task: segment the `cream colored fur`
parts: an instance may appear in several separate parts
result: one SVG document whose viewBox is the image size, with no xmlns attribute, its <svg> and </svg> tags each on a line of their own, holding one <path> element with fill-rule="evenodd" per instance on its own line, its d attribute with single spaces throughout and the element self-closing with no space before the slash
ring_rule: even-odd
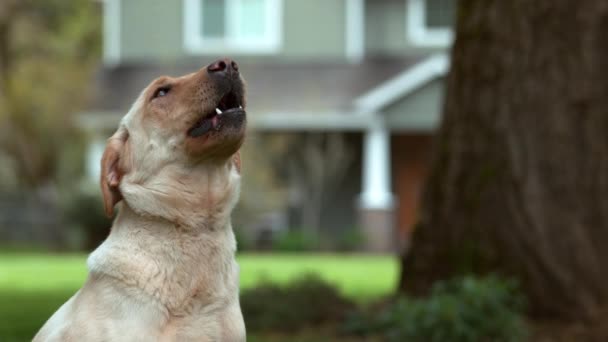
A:
<svg viewBox="0 0 608 342">
<path fill-rule="evenodd" d="M 240 309 L 238 293 L 238 268 L 234 256 L 236 245 L 229 216 L 239 196 L 240 172 L 232 158 L 210 162 L 194 162 L 179 150 L 183 144 L 183 135 L 156 126 L 151 129 L 144 114 L 146 95 L 145 90 L 121 122 L 118 133 L 128 133 L 128 152 L 120 158 L 127 158 L 130 169 L 122 178 L 118 187 L 123 198 L 109 237 L 88 259 L 89 275 L 83 287 L 50 318 L 35 337 L 34 341 L 215 341 L 237 342 L 245 340 L 245 329 Z"/>
</svg>

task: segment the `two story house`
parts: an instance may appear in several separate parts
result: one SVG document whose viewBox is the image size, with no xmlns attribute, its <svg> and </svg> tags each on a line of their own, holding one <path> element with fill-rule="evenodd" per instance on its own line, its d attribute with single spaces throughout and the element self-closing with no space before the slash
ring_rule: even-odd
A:
<svg viewBox="0 0 608 342">
<path fill-rule="evenodd" d="M 99 71 L 95 99 L 87 111 L 79 116 L 81 124 L 91 133 L 89 172 L 96 180 L 99 161 L 105 141 L 140 90 L 150 81 L 161 74 L 178 75 L 188 73 L 222 56 L 229 56 L 237 60 L 248 83 L 248 117 L 250 129 L 261 135 L 311 133 L 326 134 L 340 132 L 347 134 L 355 156 L 336 197 L 325 199 L 322 207 L 321 226 L 360 227 L 364 233 L 367 249 L 375 251 L 394 250 L 396 241 L 406 239 L 415 221 L 420 189 L 427 171 L 432 133 L 439 123 L 443 93 L 443 78 L 450 66 L 447 52 L 452 42 L 455 0 L 104 0 L 103 65 Z"/>
</svg>

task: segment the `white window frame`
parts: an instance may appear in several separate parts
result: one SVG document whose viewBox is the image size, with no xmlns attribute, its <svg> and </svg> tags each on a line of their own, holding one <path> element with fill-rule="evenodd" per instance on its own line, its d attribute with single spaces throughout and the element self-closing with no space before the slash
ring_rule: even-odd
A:
<svg viewBox="0 0 608 342">
<path fill-rule="evenodd" d="M 216 39 L 203 37 L 201 33 L 202 32 L 203 16 L 201 15 L 202 0 L 184 0 L 183 11 L 184 24 L 183 28 L 184 40 L 184 46 L 187 52 L 197 54 L 239 53 L 248 54 L 268 54 L 277 53 L 280 49 L 282 45 L 282 34 L 283 0 L 265 0 L 265 8 L 266 12 L 268 33 L 263 39 L 246 41 L 231 41 L 230 38 L 226 39 L 220 38 Z M 238 17 L 241 13 L 238 9 L 239 2 L 244 0 L 227 0 L 226 19 L 228 24 L 226 28 L 228 36 L 231 37 L 231 32 L 235 32 L 238 28 L 240 21 Z"/>
<path fill-rule="evenodd" d="M 439 47 L 445 47 L 452 44 L 454 35 L 453 28 L 429 28 L 426 24 L 426 0 L 406 0 L 407 2 L 406 10 L 407 10 L 406 30 L 409 41 L 418 46 Z"/>
<path fill-rule="evenodd" d="M 346 26 L 345 30 L 346 34 L 346 42 L 345 51 L 347 57 L 351 63 L 359 63 L 364 59 L 365 51 L 365 14 L 364 12 L 365 8 L 364 0 L 346 0 Z"/>
<path fill-rule="evenodd" d="M 106 66 L 115 66 L 120 62 L 121 56 L 121 0 L 104 0 L 103 5 L 103 61 Z"/>
</svg>

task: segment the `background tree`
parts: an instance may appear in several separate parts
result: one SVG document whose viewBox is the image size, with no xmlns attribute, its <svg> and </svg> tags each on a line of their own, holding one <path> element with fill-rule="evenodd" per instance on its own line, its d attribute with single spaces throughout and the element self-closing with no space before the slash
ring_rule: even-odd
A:
<svg viewBox="0 0 608 342">
<path fill-rule="evenodd" d="M 62 175 L 67 178 L 72 178 L 82 164 L 78 161 L 67 161 L 62 159 L 83 153 L 69 153 L 82 148 L 82 144 L 77 144 L 79 136 L 73 117 L 74 112 L 83 105 L 87 97 L 86 84 L 90 83 L 91 72 L 100 54 L 100 22 L 97 4 L 89 0 L 3 0 L 0 4 L 0 153 L 2 185 L 8 186 L 7 178 L 13 179 L 13 186 L 37 187 L 46 184 Z"/>
<path fill-rule="evenodd" d="M 334 201 L 344 185 L 344 179 L 355 161 L 352 139 L 347 134 L 336 132 L 280 133 L 262 134 L 251 131 L 242 150 L 243 165 L 249 165 L 246 177 L 243 178 L 241 197 L 235 216 L 235 228 L 246 224 L 249 228 L 237 232 L 243 235 L 243 239 L 255 242 L 259 247 L 266 248 L 280 237 L 271 235 L 285 228 L 294 235 L 285 237 L 291 241 L 296 240 L 307 248 L 329 247 L 327 242 L 346 232 L 337 230 L 323 231 L 322 223 L 323 209 L 329 201 Z M 355 235 L 352 244 L 357 244 Z"/>
<path fill-rule="evenodd" d="M 540 0 L 460 0 L 455 43 L 452 53 L 443 120 L 436 142 L 434 160 L 423 200 L 421 222 L 414 235 L 413 249 L 403 260 L 401 289 L 424 290 L 433 281 L 461 273 L 499 270 L 518 277 L 528 296 L 531 309 L 541 313 L 579 318 L 592 317 L 606 307 L 608 294 L 608 187 L 608 2 L 600 0 L 566 1 Z"/>
<path fill-rule="evenodd" d="M 323 205 L 341 188 L 343 178 L 354 160 L 354 154 L 348 143 L 346 136 L 340 133 L 329 133 L 325 134 L 311 133 L 293 137 L 288 149 L 283 157 L 288 162 L 288 178 L 290 190 L 298 196 L 297 205 L 302 210 L 301 221 L 301 226 L 318 241 L 321 235 L 321 220 Z"/>
</svg>

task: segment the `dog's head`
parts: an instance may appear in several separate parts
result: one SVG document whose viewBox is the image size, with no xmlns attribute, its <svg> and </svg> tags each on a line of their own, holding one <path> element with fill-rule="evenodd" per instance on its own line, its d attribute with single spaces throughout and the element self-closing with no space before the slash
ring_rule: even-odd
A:
<svg viewBox="0 0 608 342">
<path fill-rule="evenodd" d="M 146 202 L 140 206 L 157 207 L 167 204 L 177 206 L 180 197 L 188 197 L 187 202 L 191 204 L 195 197 L 211 196 L 196 192 L 223 187 L 217 183 L 233 170 L 240 173 L 240 162 L 238 151 L 244 139 L 246 118 L 244 83 L 240 75 L 238 65 L 230 59 L 221 59 L 193 73 L 177 78 L 163 76 L 153 81 L 145 88 L 121 122 L 118 130 L 108 141 L 101 163 L 101 184 L 106 214 L 112 215 L 114 205 L 124 197 L 130 205 L 137 207 L 137 203 L 130 203 L 127 192 L 133 196 L 132 202 Z"/>
</svg>

